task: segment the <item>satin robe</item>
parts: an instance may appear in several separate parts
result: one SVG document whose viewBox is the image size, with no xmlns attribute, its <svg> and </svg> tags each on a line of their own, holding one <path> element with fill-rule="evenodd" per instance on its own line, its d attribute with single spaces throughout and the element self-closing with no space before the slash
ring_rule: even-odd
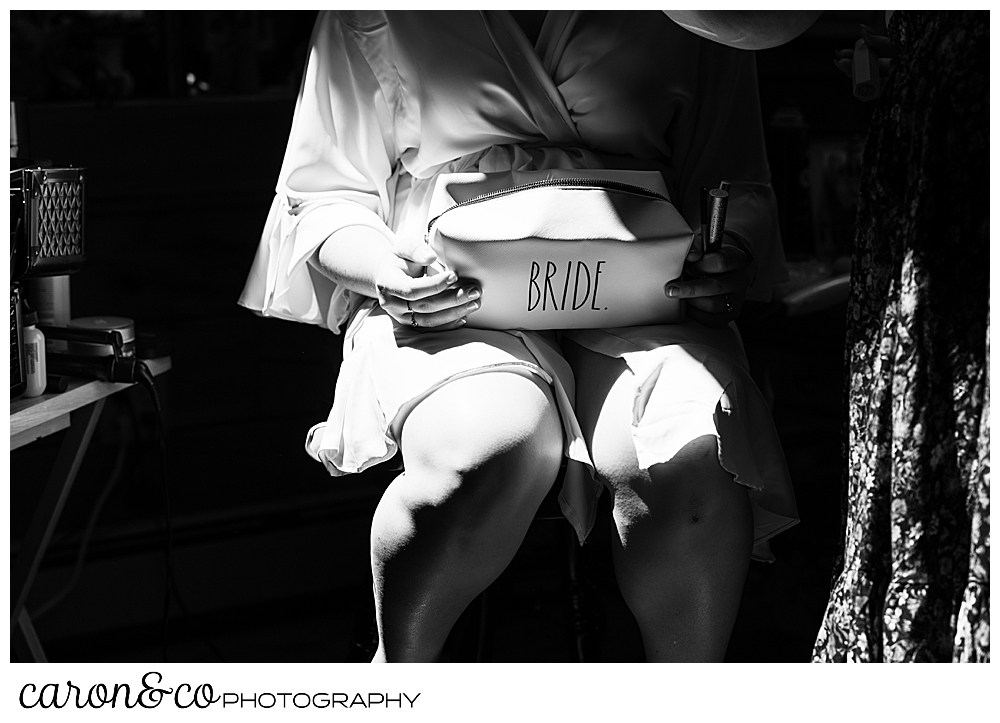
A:
<svg viewBox="0 0 1000 723">
<path fill-rule="evenodd" d="M 763 140 L 753 54 L 707 42 L 676 26 L 661 12 L 549 11 L 534 46 L 506 11 L 352 11 L 320 13 L 274 199 L 240 304 L 264 315 L 316 324 L 338 331 L 349 318 L 359 322 L 373 303 L 339 287 L 307 262 L 330 234 L 352 226 L 366 226 L 386 236 L 423 235 L 434 178 L 445 172 L 548 168 L 634 168 L 661 171 L 676 206 L 693 229 L 699 225 L 698 189 L 727 179 L 732 185 L 726 229 L 747 245 L 754 259 L 748 298 L 766 300 L 786 274 Z M 794 497 L 772 422 L 748 374 L 735 326 L 718 342 L 704 342 L 702 329 L 670 341 L 698 366 L 710 355 L 699 351 L 714 345 L 726 353 L 713 357 L 719 384 L 708 393 L 708 407 L 723 406 L 727 424 L 743 427 L 728 450 L 762 471 L 749 474 L 730 470 L 763 498 L 754 500 L 760 542 L 796 521 Z M 360 470 L 391 456 L 397 445 L 384 407 L 376 416 L 347 418 L 336 406 L 325 430 L 314 428 L 306 447 L 336 475 Z M 516 334 L 536 358 L 533 370 L 555 384 L 567 438 L 567 458 L 593 469 L 572 410 L 572 375 L 550 346 L 529 332 Z M 586 347 L 628 360 L 647 398 L 666 361 L 636 357 L 636 350 L 647 343 L 592 331 L 571 337 Z M 600 485 L 577 470 L 568 472 L 561 503 L 582 540 L 590 529 Z M 640 462 L 655 463 L 668 454 L 661 449 L 644 455 L 644 444 L 658 444 L 656 419 L 635 435 Z M 344 434 L 352 434 L 366 450 L 345 463 Z M 349 369 L 348 356 L 363 336 L 348 336 L 341 376 Z M 766 435 L 758 440 L 749 420 L 762 420 Z M 742 386 L 742 414 L 732 414 Z M 340 380 L 337 400 L 348 406 Z"/>
</svg>

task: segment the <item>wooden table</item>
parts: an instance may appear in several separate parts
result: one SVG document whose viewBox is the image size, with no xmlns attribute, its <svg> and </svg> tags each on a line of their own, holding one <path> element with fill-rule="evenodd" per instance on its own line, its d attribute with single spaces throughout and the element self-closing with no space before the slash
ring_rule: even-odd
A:
<svg viewBox="0 0 1000 723">
<path fill-rule="evenodd" d="M 133 386 L 129 383 L 116 383 L 74 378 L 65 392 L 15 400 L 10 403 L 10 449 L 14 450 L 59 431 L 68 430 L 61 445 L 48 479 L 11 570 L 11 627 L 12 643 L 21 661 L 46 662 L 46 657 L 34 629 L 25 604 L 42 558 L 46 550 L 108 397 Z M 170 369 L 171 363 L 169 356 L 144 361 L 154 377 Z"/>
</svg>

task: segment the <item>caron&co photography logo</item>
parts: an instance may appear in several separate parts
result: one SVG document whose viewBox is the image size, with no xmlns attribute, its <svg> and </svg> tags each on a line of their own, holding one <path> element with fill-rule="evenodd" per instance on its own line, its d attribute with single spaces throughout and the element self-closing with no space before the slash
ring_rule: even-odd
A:
<svg viewBox="0 0 1000 723">
<path fill-rule="evenodd" d="M 143 675 L 139 684 L 121 683 L 97 683 L 84 688 L 71 682 L 25 683 L 19 691 L 19 707 L 26 709 L 72 709 L 95 708 L 155 709 L 162 705 L 183 709 L 204 709 L 213 707 L 219 709 L 305 709 L 310 708 L 377 709 L 413 709 L 421 694 L 400 692 L 329 692 L 323 691 L 303 692 L 218 692 L 211 683 L 194 684 L 183 682 L 173 685 L 165 685 L 163 675 L 155 670 Z"/>
</svg>

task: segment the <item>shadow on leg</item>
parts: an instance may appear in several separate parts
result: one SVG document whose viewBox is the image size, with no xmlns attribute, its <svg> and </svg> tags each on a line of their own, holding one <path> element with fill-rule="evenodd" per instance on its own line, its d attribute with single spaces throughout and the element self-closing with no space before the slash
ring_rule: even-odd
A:
<svg viewBox="0 0 1000 723">
<path fill-rule="evenodd" d="M 738 610 L 753 542 L 753 518 L 747 490 L 733 481 L 732 476 L 718 465 L 716 437 L 706 436 L 692 441 L 668 463 L 654 466 L 647 473 L 617 480 L 614 486 L 614 520 L 618 535 L 612 539 L 614 564 L 620 588 L 641 629 L 646 656 L 650 662 L 722 662 Z"/>
<path fill-rule="evenodd" d="M 631 435 L 634 389 L 631 373 L 622 360 L 609 358 L 570 344 L 567 353 L 576 373 L 578 391 L 577 412 L 600 477 L 612 493 L 614 529 L 612 540 L 614 565 L 619 587 L 641 630 L 647 661 L 722 661 L 736 617 L 752 549 L 753 518 L 747 490 L 719 465 L 717 440 L 712 434 L 694 438 L 669 461 L 646 470 L 639 468 Z"/>
<path fill-rule="evenodd" d="M 453 624 L 472 599 L 498 577 L 514 556 L 537 508 L 557 475 L 562 452 L 562 433 L 555 404 L 546 385 L 536 378 L 510 373 L 488 373 L 457 379 L 433 393 L 412 411 L 403 427 L 402 446 L 406 472 L 389 485 L 374 515 L 371 540 L 372 566 L 380 642 L 374 661 L 436 661 Z"/>
</svg>

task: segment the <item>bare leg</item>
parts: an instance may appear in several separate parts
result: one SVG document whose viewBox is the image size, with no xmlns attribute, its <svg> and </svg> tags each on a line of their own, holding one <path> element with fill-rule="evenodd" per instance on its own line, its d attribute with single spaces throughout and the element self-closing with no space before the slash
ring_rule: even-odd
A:
<svg viewBox="0 0 1000 723">
<path fill-rule="evenodd" d="M 372 565 L 380 643 L 373 662 L 436 661 L 452 626 L 471 600 L 500 575 L 515 554 L 540 503 L 557 475 L 562 452 L 562 433 L 555 404 L 546 385 L 536 378 L 510 373 L 487 373 L 454 380 L 432 394 L 412 411 L 403 427 L 402 446 L 406 472 L 389 485 L 374 515 L 371 538 Z"/>
<path fill-rule="evenodd" d="M 630 430 L 633 400 L 631 374 L 623 361 L 605 357 L 573 345 L 568 354 L 576 372 L 578 393 L 577 412 L 584 430 L 589 437 L 597 471 L 613 494 L 613 514 L 617 535 L 613 540 L 613 558 L 620 589 L 641 630 L 648 662 L 722 661 L 735 620 L 752 549 L 753 519 L 747 492 L 719 464 L 715 436 L 695 437 L 668 462 L 645 470 L 639 469 Z"/>
</svg>

